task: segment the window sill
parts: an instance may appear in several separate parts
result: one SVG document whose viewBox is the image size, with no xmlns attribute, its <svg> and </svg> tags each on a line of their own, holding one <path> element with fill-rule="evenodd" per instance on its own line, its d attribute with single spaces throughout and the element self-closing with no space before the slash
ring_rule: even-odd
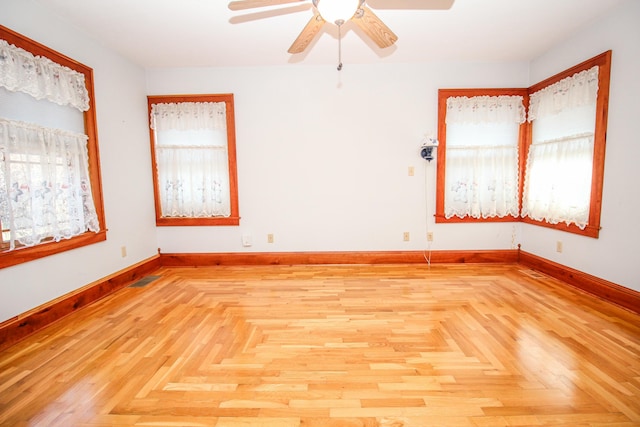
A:
<svg viewBox="0 0 640 427">
<path fill-rule="evenodd" d="M 527 217 L 520 220 L 524 223 L 549 228 L 593 238 L 599 238 L 600 227 L 591 226 L 587 225 L 584 229 L 581 229 L 574 224 L 567 225 L 566 223 L 553 224 L 542 221 L 533 220 L 533 219 Z"/>
<path fill-rule="evenodd" d="M 156 225 L 159 226 L 238 226 L 240 222 L 240 217 L 230 217 L 208 218 L 176 218 L 163 217 L 159 218 L 156 218 Z"/>
<path fill-rule="evenodd" d="M 39 244 L 35 246 L 23 247 L 10 251 L 0 252 L 0 269 L 16 265 L 70 250 L 100 242 L 106 240 L 106 229 L 97 233 L 92 232 L 88 232 L 70 239 L 62 240 L 58 242 L 53 241 Z"/>
</svg>

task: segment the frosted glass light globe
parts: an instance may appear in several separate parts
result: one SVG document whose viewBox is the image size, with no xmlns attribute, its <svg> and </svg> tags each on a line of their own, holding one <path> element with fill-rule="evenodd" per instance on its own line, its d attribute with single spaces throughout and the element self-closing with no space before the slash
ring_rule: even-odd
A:
<svg viewBox="0 0 640 427">
<path fill-rule="evenodd" d="M 317 5 L 318 11 L 324 20 L 339 25 L 353 17 L 358 8 L 360 1 L 358 0 L 318 0 Z"/>
</svg>

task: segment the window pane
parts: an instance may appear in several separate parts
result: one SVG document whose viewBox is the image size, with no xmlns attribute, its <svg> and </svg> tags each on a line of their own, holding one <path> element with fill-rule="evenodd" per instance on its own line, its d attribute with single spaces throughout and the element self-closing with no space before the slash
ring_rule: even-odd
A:
<svg viewBox="0 0 640 427">
<path fill-rule="evenodd" d="M 54 128 L 61 129 L 77 133 L 85 133 L 84 114 L 77 109 L 69 106 L 61 106 L 42 99 L 38 100 L 27 94 L 20 92 L 12 92 L 0 86 L 0 117 L 18 121 L 38 124 L 50 128 Z"/>
<path fill-rule="evenodd" d="M 596 112 L 596 104 L 578 107 L 570 110 L 566 110 L 557 114 L 538 118 L 532 122 L 532 140 L 533 144 L 541 142 L 553 140 L 573 135 L 588 134 L 594 133 Z"/>
</svg>

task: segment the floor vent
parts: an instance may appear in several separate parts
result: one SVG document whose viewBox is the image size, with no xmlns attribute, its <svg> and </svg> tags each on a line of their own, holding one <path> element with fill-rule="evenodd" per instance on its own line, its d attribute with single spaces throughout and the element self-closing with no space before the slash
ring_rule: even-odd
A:
<svg viewBox="0 0 640 427">
<path fill-rule="evenodd" d="M 548 277 L 542 273 L 532 270 L 518 270 L 522 273 L 532 278 L 537 279 L 544 279 Z"/>
<path fill-rule="evenodd" d="M 149 275 L 151 276 L 146 276 L 135 282 L 128 287 L 140 288 L 138 287 L 144 287 L 155 280 L 159 279 L 162 276 L 157 276 Z"/>
</svg>

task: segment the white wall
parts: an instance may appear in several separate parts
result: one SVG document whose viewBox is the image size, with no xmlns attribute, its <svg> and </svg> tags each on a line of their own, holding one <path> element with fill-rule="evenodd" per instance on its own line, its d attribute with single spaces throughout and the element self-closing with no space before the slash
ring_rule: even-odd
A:
<svg viewBox="0 0 640 427">
<path fill-rule="evenodd" d="M 640 273 L 635 269 L 639 251 L 635 245 L 640 241 L 640 228 L 637 224 L 637 217 L 640 210 L 639 188 L 640 178 L 640 145 L 637 138 L 640 133 L 639 105 L 640 101 L 640 24 L 640 1 L 629 0 L 580 33 L 533 61 L 531 65 L 531 83 L 535 83 L 607 50 L 612 49 L 612 71 L 611 78 L 601 231 L 599 240 L 524 224 L 522 231 L 523 249 L 529 252 L 624 286 L 640 291 Z M 558 254 L 555 250 L 557 240 L 563 241 L 563 252 Z"/>
<path fill-rule="evenodd" d="M 108 234 L 107 241 L 24 264 L 0 270 L 0 322 L 15 316 L 156 254 L 157 248 L 154 218 L 146 112 L 145 74 L 143 70 L 94 42 L 30 0 L 0 0 L 0 23 L 5 26 L 66 55 L 94 69 L 95 91 L 103 191 Z M 128 257 L 121 257 L 121 246 L 127 246 Z"/>
<path fill-rule="evenodd" d="M 419 156 L 420 141 L 424 132 L 437 133 L 437 89 L 448 87 L 526 87 L 528 80 L 528 63 L 447 63 L 391 65 L 352 65 L 347 62 L 340 73 L 332 66 L 301 66 L 246 68 L 187 69 L 156 69 L 147 71 L 148 94 L 215 93 L 235 93 L 235 101 L 241 226 L 237 227 L 166 227 L 158 229 L 159 245 L 163 253 L 215 252 L 362 251 L 422 250 L 426 247 L 426 220 L 434 234 L 433 249 L 502 249 L 511 247 L 515 228 L 512 224 L 445 225 L 433 223 L 436 161 L 428 164 Z M 242 233 L 253 236 L 253 246 L 243 249 L 241 242 Z M 403 242 L 404 231 L 411 232 L 411 242 Z M 267 233 L 274 233 L 275 243 L 267 244 Z M 415 177 L 408 176 L 409 166 L 415 167 Z"/>
<path fill-rule="evenodd" d="M 639 158 L 637 106 L 640 69 L 638 53 L 640 2 L 631 0 L 584 32 L 529 64 L 525 63 L 452 63 L 353 65 L 346 62 L 342 73 L 333 67 L 294 65 L 283 67 L 151 70 L 147 73 L 95 42 L 29 0 L 0 0 L 0 23 L 94 68 L 102 175 L 108 232 L 108 241 L 0 271 L 0 321 L 8 319 L 151 256 L 159 246 L 163 252 L 230 252 L 419 250 L 425 248 L 426 222 L 434 234 L 433 249 L 507 249 L 521 242 L 524 250 L 640 291 L 639 275 L 631 269 L 635 260 L 632 243 L 640 239 L 640 230 L 631 224 L 640 202 L 627 200 L 627 195 L 636 195 L 640 169 L 632 163 Z M 419 144 L 423 132 L 436 132 L 437 88 L 470 87 L 523 87 L 608 49 L 613 49 L 613 69 L 601 239 L 595 240 L 526 225 L 500 224 L 434 224 L 435 161 L 428 165 L 418 156 Z M 235 93 L 241 226 L 237 227 L 155 227 L 148 141 L 146 94 Z M 241 234 L 251 234 L 254 246 L 242 248 Z M 556 239 L 564 241 L 564 253 L 554 253 Z M 266 234 L 274 233 L 276 243 L 266 244 Z M 411 242 L 401 241 L 405 230 L 412 234 Z M 128 257 L 120 257 L 120 246 L 127 246 Z M 408 177 L 408 166 L 415 166 L 415 177 Z"/>
</svg>

